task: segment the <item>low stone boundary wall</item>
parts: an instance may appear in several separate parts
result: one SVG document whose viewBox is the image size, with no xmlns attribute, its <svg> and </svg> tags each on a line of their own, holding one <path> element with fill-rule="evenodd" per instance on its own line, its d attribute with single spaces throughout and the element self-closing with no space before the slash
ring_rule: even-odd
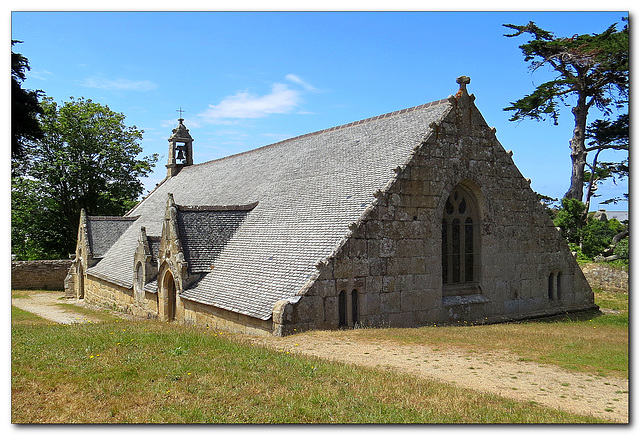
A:
<svg viewBox="0 0 640 435">
<path fill-rule="evenodd" d="M 11 289 L 64 289 L 64 280 L 71 265 L 72 260 L 41 260 L 39 261 L 12 261 L 11 270 Z M 599 288 L 614 291 L 628 291 L 628 272 L 599 263 L 588 263 L 581 266 L 583 272 L 592 288 Z"/>
<path fill-rule="evenodd" d="M 598 288 L 609 291 L 628 292 L 628 280 L 629 282 L 628 272 L 623 270 L 612 267 L 602 263 L 587 263 L 580 266 L 587 280 L 592 288 Z"/>
<path fill-rule="evenodd" d="M 12 261 L 11 268 L 11 289 L 47 289 L 52 290 L 64 289 L 64 280 L 73 260 L 40 260 L 38 261 Z"/>
</svg>

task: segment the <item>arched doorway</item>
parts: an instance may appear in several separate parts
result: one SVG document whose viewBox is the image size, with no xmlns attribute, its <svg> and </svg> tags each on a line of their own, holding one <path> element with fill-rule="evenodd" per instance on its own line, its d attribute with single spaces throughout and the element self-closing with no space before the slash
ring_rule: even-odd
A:
<svg viewBox="0 0 640 435">
<path fill-rule="evenodd" d="M 164 294 L 166 299 L 166 308 L 165 315 L 166 321 L 170 322 L 176 319 L 176 290 L 175 281 L 171 272 L 167 271 L 164 276 L 163 283 Z"/>
</svg>

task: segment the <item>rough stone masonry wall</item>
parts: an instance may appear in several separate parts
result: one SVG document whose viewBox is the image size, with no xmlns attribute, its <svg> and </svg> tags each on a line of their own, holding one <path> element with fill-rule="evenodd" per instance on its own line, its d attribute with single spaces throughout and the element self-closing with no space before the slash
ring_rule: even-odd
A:
<svg viewBox="0 0 640 435">
<path fill-rule="evenodd" d="M 274 311 L 274 332 L 282 335 L 308 329 L 332 329 L 338 326 L 338 296 L 341 291 L 358 293 L 359 323 L 364 326 L 381 326 L 402 327 L 446 323 L 487 321 L 491 322 L 560 313 L 567 309 L 586 309 L 592 306 L 592 293 L 563 241 L 544 212 L 535 195 L 497 139 L 475 108 L 452 111 L 445 121 L 432 128 L 432 134 L 407 166 L 399 170 L 396 181 L 389 190 L 378 196 L 375 208 L 358 226 L 336 255 L 320 268 L 319 277 L 297 304 L 288 304 Z M 445 306 L 442 295 L 441 248 L 441 225 L 445 201 L 452 189 L 460 183 L 474 192 L 481 210 L 480 284 L 483 298 Z M 547 294 L 549 274 L 561 272 L 562 300 L 550 300 Z"/>
<path fill-rule="evenodd" d="M 11 289 L 38 289 L 59 290 L 64 288 L 64 280 L 71 264 L 72 260 L 41 260 L 37 261 L 12 261 L 11 266 Z"/>
<path fill-rule="evenodd" d="M 133 313 L 134 303 L 133 290 L 122 287 L 91 275 L 87 274 L 84 283 L 84 297 L 87 302 L 91 304 L 110 308 L 129 313 Z"/>
<path fill-rule="evenodd" d="M 587 263 L 581 266 L 581 267 L 585 276 L 592 288 L 598 288 L 606 291 L 623 292 L 628 292 L 629 288 L 629 275 L 627 271 L 615 268 L 603 263 Z"/>
</svg>

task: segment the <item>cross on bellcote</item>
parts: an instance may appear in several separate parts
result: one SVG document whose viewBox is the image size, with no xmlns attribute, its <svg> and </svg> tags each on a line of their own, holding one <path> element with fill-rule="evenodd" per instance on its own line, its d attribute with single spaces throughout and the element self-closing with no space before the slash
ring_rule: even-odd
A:
<svg viewBox="0 0 640 435">
<path fill-rule="evenodd" d="M 183 111 L 184 113 L 185 111 L 181 109 L 181 107 L 177 110 L 175 111 L 178 111 L 180 115 L 180 119 L 183 119 L 182 115 Z"/>
</svg>

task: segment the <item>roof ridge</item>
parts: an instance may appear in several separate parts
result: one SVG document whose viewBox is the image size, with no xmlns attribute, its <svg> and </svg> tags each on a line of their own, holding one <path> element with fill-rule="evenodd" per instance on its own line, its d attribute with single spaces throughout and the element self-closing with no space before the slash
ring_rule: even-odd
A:
<svg viewBox="0 0 640 435">
<path fill-rule="evenodd" d="M 191 212 L 212 211 L 216 212 L 223 211 L 249 211 L 254 209 L 258 205 L 258 201 L 247 204 L 239 205 L 220 205 L 200 206 L 180 205 L 176 205 L 179 211 L 184 212 Z"/>
<path fill-rule="evenodd" d="M 268 148 L 284 144 L 285 143 L 303 138 L 314 136 L 354 126 L 403 114 L 426 108 L 435 106 L 449 102 L 449 98 L 445 98 L 416 106 L 395 111 L 371 117 L 341 125 L 336 126 L 304 134 L 273 143 L 249 150 L 200 163 L 190 166 L 194 167 L 220 161 L 251 153 Z M 190 168 L 188 166 L 183 169 Z"/>
<path fill-rule="evenodd" d="M 97 221 L 95 220 L 112 221 L 133 221 L 137 220 L 140 216 L 138 215 L 136 216 L 87 216 L 87 219 Z"/>
</svg>

